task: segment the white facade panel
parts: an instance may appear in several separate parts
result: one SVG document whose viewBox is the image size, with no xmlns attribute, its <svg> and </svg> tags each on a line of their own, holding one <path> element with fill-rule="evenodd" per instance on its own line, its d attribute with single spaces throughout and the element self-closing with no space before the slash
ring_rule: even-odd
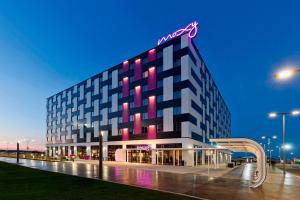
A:
<svg viewBox="0 0 300 200">
<path fill-rule="evenodd" d="M 170 77 L 164 78 L 163 81 L 163 100 L 165 101 L 174 99 L 173 98 L 173 78 L 171 75 Z"/>
<path fill-rule="evenodd" d="M 96 78 L 94 81 L 94 95 L 98 95 L 99 93 L 99 78 Z"/>
<path fill-rule="evenodd" d="M 112 95 L 112 107 L 111 111 L 114 112 L 118 111 L 118 94 L 116 93 Z"/>
<path fill-rule="evenodd" d="M 163 71 L 169 70 L 169 69 L 173 68 L 173 45 L 171 45 L 163 49 Z"/>
<path fill-rule="evenodd" d="M 84 85 L 81 85 L 79 91 L 79 100 L 83 100 L 84 98 Z"/>
<path fill-rule="evenodd" d="M 102 89 L 103 93 L 102 100 L 103 103 L 106 103 L 108 100 L 108 87 L 106 84 Z"/>
<path fill-rule="evenodd" d="M 164 133 L 166 131 L 173 131 L 174 128 L 173 123 L 173 107 L 169 107 L 171 108 L 167 108 L 163 109 L 163 129 Z"/>
<path fill-rule="evenodd" d="M 112 88 L 114 88 L 118 87 L 118 70 L 114 70 L 112 73 Z"/>
<path fill-rule="evenodd" d="M 114 136 L 118 135 L 118 118 L 112 118 L 111 122 L 112 120 L 112 136 Z"/>
</svg>

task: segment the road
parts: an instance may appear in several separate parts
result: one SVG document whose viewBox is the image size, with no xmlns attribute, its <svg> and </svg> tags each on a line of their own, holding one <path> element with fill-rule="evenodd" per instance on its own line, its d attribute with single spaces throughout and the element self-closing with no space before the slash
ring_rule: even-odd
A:
<svg viewBox="0 0 300 200">
<path fill-rule="evenodd" d="M 262 199 L 290 199 L 288 200 L 298 199 L 300 195 L 300 179 L 287 172 L 286 178 L 282 178 L 281 170 L 277 168 L 270 168 L 267 179 L 263 186 L 257 189 L 248 188 L 251 180 L 252 173 L 255 168 L 255 164 L 247 164 L 234 169 L 223 176 L 218 178 L 214 178 L 192 173 L 173 173 L 120 166 L 104 165 L 103 172 L 103 179 L 107 181 L 136 186 L 145 188 L 178 193 L 205 199 L 219 199 L 226 200 L 241 199 L 245 200 Z M 52 162 L 28 160 L 20 160 L 22 166 L 43 170 L 62 173 L 72 175 L 90 178 L 98 178 L 98 166 L 95 164 L 89 164 L 65 162 Z M 16 160 L 12 158 L 0 158 L 0 161 L 12 163 L 16 163 Z"/>
</svg>

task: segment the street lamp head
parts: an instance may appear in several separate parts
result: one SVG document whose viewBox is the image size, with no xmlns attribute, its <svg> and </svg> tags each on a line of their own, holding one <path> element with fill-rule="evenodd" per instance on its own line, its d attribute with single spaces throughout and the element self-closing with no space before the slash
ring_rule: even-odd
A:
<svg viewBox="0 0 300 200">
<path fill-rule="evenodd" d="M 292 146 L 290 144 L 286 144 L 286 145 L 282 147 L 286 150 L 288 150 L 292 149 Z"/>
<path fill-rule="evenodd" d="M 267 115 L 271 118 L 273 118 L 277 117 L 277 113 L 276 112 L 272 112 Z"/>
<path fill-rule="evenodd" d="M 283 69 L 279 71 L 275 74 L 275 78 L 279 80 L 285 80 L 289 79 L 295 75 L 297 71 L 297 69 L 293 68 L 287 68 Z"/>
<path fill-rule="evenodd" d="M 295 110 L 290 113 L 294 116 L 296 116 L 300 115 L 300 110 Z"/>
<path fill-rule="evenodd" d="M 271 137 L 273 138 L 271 139 L 277 139 L 277 136 L 275 135 Z"/>
<path fill-rule="evenodd" d="M 266 136 L 263 136 L 260 138 L 265 139 L 266 139 Z"/>
</svg>

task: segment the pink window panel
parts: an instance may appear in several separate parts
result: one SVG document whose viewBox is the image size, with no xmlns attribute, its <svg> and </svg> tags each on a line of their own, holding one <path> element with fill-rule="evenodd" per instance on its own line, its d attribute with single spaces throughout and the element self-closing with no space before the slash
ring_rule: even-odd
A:
<svg viewBox="0 0 300 200">
<path fill-rule="evenodd" d="M 156 89 L 156 68 L 154 67 L 152 67 L 148 69 L 148 90 L 151 90 Z"/>
<path fill-rule="evenodd" d="M 148 61 L 150 62 L 155 60 L 156 58 L 156 50 L 154 49 L 152 49 L 148 51 Z"/>
<path fill-rule="evenodd" d="M 141 90 L 141 86 L 136 86 L 134 90 L 134 107 L 140 107 L 142 103 L 142 97 Z"/>
<path fill-rule="evenodd" d="M 128 105 L 128 103 L 127 102 L 125 103 L 123 103 L 122 108 L 123 108 L 122 111 L 122 122 L 125 123 L 129 121 Z"/>
<path fill-rule="evenodd" d="M 123 73 L 128 71 L 129 69 L 129 61 L 124 61 L 122 67 Z"/>
<path fill-rule="evenodd" d="M 134 134 L 141 134 L 142 132 L 142 128 L 141 115 L 140 113 L 136 113 L 134 116 Z"/>
<path fill-rule="evenodd" d="M 148 97 L 148 119 L 155 119 L 156 117 L 156 96 L 152 96 Z"/>
<path fill-rule="evenodd" d="M 141 59 L 137 59 L 136 61 L 135 59 L 134 70 L 134 80 L 136 81 L 141 79 L 142 77 L 142 70 Z"/>
<path fill-rule="evenodd" d="M 156 139 L 156 125 L 149 125 L 148 128 L 148 139 Z"/>
<path fill-rule="evenodd" d="M 122 131 L 122 140 L 125 141 L 129 139 L 129 132 L 128 128 L 123 128 Z"/>
<path fill-rule="evenodd" d="M 128 77 L 124 77 L 122 83 L 122 95 L 123 97 L 127 97 L 129 94 L 129 82 Z"/>
</svg>

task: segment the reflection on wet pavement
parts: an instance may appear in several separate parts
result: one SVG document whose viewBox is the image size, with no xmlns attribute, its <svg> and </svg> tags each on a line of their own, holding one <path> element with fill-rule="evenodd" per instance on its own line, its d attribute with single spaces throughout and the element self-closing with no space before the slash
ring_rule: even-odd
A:
<svg viewBox="0 0 300 200">
<path fill-rule="evenodd" d="M 282 176 L 279 169 L 270 169 L 268 177 L 262 188 L 254 189 L 248 188 L 255 168 L 255 164 L 247 164 L 232 170 L 221 178 L 216 178 L 198 175 L 193 173 L 187 174 L 180 174 L 158 171 L 149 170 L 138 168 L 133 168 L 118 166 L 104 165 L 103 170 L 103 179 L 109 181 L 130 185 L 153 189 L 185 194 L 208 199 L 252 199 L 297 199 L 298 195 L 300 195 L 300 180 L 288 173 L 285 179 Z M 26 160 L 20 159 L 21 165 L 28 167 L 67 174 L 90 178 L 98 178 L 98 166 L 95 164 L 89 164 L 65 162 L 53 162 Z M 1 161 L 16 163 L 16 160 L 12 158 L 0 158 Z"/>
</svg>

